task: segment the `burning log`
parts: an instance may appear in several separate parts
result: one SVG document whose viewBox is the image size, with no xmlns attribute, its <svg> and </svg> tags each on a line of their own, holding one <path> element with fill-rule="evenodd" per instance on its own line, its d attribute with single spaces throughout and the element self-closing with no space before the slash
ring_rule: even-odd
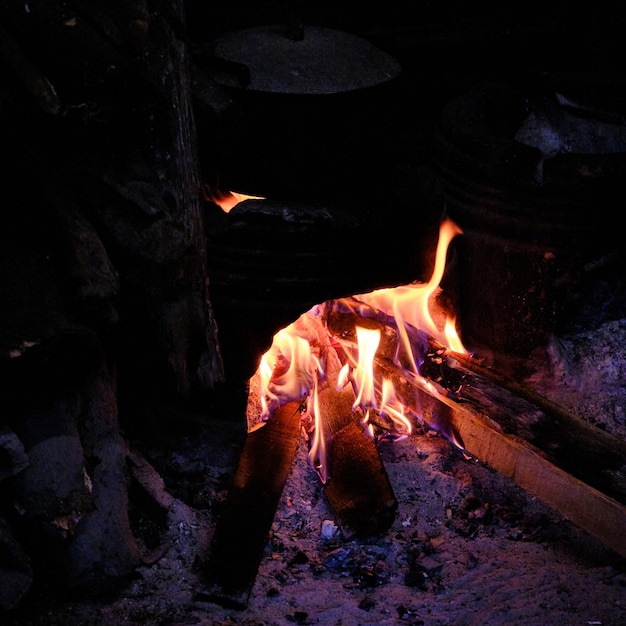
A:
<svg viewBox="0 0 626 626">
<path fill-rule="evenodd" d="M 626 443 L 610 434 L 591 425 L 538 394 L 503 376 L 494 374 L 464 356 L 452 355 L 448 361 L 456 369 L 463 370 L 466 383 L 462 394 L 472 401 L 462 405 L 453 400 L 444 400 L 452 405 L 452 422 L 465 443 L 466 450 L 507 476 L 621 555 L 626 555 L 626 543 L 623 530 L 626 526 L 626 486 L 623 481 L 626 468 Z"/>
<path fill-rule="evenodd" d="M 308 397 L 307 409 L 303 419 L 306 429 L 313 433 L 313 439 L 310 443 L 309 460 L 317 469 L 330 505 L 345 533 L 363 536 L 375 536 L 386 530 L 394 520 L 397 505 L 392 488 L 374 442 L 362 426 L 363 414 L 359 407 L 352 386 L 336 386 L 343 364 L 335 346 L 329 344 L 327 332 L 320 319 L 304 314 L 291 327 L 298 332 L 298 340 L 292 343 L 289 331 L 277 334 L 271 351 L 264 357 L 259 371 L 265 367 L 274 371 L 265 388 L 259 374 L 255 375 L 256 385 L 251 386 L 251 396 L 270 404 L 281 404 L 285 398 Z M 254 428 L 254 416 L 268 414 L 260 402 L 257 410 L 247 417 Z"/>
<path fill-rule="evenodd" d="M 371 478 L 377 474 L 375 438 L 410 435 L 414 419 L 423 422 L 445 436 L 469 457 L 475 457 L 508 477 L 617 552 L 626 555 L 622 532 L 626 518 L 626 507 L 614 497 L 623 495 L 623 476 L 626 465 L 626 446 L 607 439 L 530 394 L 520 395 L 520 389 L 471 372 L 447 354 L 449 349 L 464 359 L 465 350 L 454 328 L 440 283 L 443 276 L 447 244 L 460 231 L 452 221 L 443 220 L 433 274 L 429 283 L 416 283 L 327 302 L 313 308 L 275 336 L 272 348 L 261 358 L 261 405 L 281 405 L 288 399 L 309 397 L 311 406 L 306 410 L 314 436 L 309 456 L 326 484 L 327 497 L 344 521 L 369 533 L 373 518 L 378 520 L 377 530 L 387 529 L 395 513 L 394 493 L 380 476 L 386 477 L 381 463 L 372 499 L 365 495 Z M 591 465 L 601 467 L 597 483 L 586 474 L 575 475 L 585 454 L 591 447 L 598 453 Z M 571 446 L 552 436 L 546 443 L 541 433 L 550 431 L 555 421 L 572 439 Z M 260 406 L 259 415 L 267 417 L 267 407 Z M 612 488 L 607 490 L 607 477 L 614 478 Z"/>
<path fill-rule="evenodd" d="M 264 395 L 262 364 L 250 381 L 247 410 L 248 433 L 235 475 L 214 534 L 207 570 L 208 598 L 222 605 L 245 608 L 284 484 L 289 474 L 304 422 L 302 416 L 303 402 L 295 400 L 308 385 L 308 372 L 296 369 L 284 353 L 277 353 L 276 362 L 269 366 L 274 387 L 272 399 Z M 355 397 L 350 388 L 336 389 L 325 380 L 320 386 L 317 402 L 321 419 L 316 421 L 315 430 L 318 443 L 311 444 L 310 458 L 317 463 L 316 450 L 324 470 L 320 473 L 328 501 L 344 531 L 361 536 L 375 536 L 387 530 L 395 518 L 397 502 L 374 441 L 359 423 L 361 415 L 354 409 Z M 312 322 L 301 327 L 302 334 L 307 336 L 307 346 L 314 346 L 318 356 L 336 376 L 341 365 L 339 357 L 333 348 L 327 344 L 322 326 Z"/>
<path fill-rule="evenodd" d="M 334 435 L 332 442 L 332 450 L 329 456 L 329 470 L 332 476 L 324 488 L 324 492 L 344 532 L 351 530 L 355 535 L 363 537 L 379 535 L 389 529 L 395 519 L 397 508 L 397 501 L 374 440 L 366 434 L 362 427 L 354 421 L 350 421 L 347 425 Z"/>
<path fill-rule="evenodd" d="M 387 530 L 394 521 L 397 508 L 396 498 L 374 441 L 361 425 L 363 414 L 355 408 L 355 396 L 351 387 L 336 388 L 328 381 L 337 381 L 342 363 L 335 349 L 329 346 L 325 348 L 326 375 L 327 379 L 318 392 L 319 420 L 316 428 L 321 429 L 319 435 L 326 447 L 324 476 L 328 478 L 325 482 L 324 491 L 328 501 L 344 533 L 360 536 L 375 536 Z"/>
<path fill-rule="evenodd" d="M 296 402 L 291 402 L 277 409 L 264 427 L 254 430 L 247 435 L 239 462 L 214 534 L 207 569 L 208 594 L 211 600 L 225 606 L 245 608 L 285 482 L 290 472 L 300 435 L 300 405 Z"/>
<path fill-rule="evenodd" d="M 497 423 L 476 411 L 447 398 L 442 398 L 441 402 L 448 407 L 452 425 L 458 433 L 465 451 L 515 481 L 518 485 L 537 497 L 622 556 L 626 556 L 626 541 L 623 534 L 626 523 L 626 506 L 617 500 L 559 467 L 552 460 L 549 454 L 515 435 L 505 433 Z M 603 439 L 599 436 L 589 440 L 590 449 Z M 621 473 L 626 465 L 626 456 L 621 456 Z M 584 456 L 579 460 L 584 464 Z"/>
<path fill-rule="evenodd" d="M 540 450 L 552 463 L 593 487 L 626 505 L 626 485 L 624 479 L 626 468 L 626 442 L 585 421 L 521 383 L 483 366 L 473 358 L 457 354 L 448 354 L 440 366 L 454 376 L 461 377 L 464 384 L 458 401 L 471 405 L 473 410 L 487 415 L 499 425 L 503 432 L 519 437 Z"/>
<path fill-rule="evenodd" d="M 327 387 L 320 394 L 319 402 L 324 421 L 324 436 L 329 447 L 327 458 L 329 479 L 324 486 L 324 492 L 340 526 L 346 534 L 353 533 L 358 536 L 376 536 L 389 529 L 395 518 L 397 502 L 387 474 L 374 441 L 358 422 L 358 417 L 353 408 L 354 396 L 350 389 L 338 391 Z"/>
<path fill-rule="evenodd" d="M 238 608 L 245 607 L 271 526 L 283 487 L 292 465 L 301 431 L 301 403 L 291 400 L 272 409 L 271 417 L 262 423 L 258 417 L 263 414 L 258 370 L 250 382 L 247 412 L 249 430 L 235 475 L 214 534 L 207 570 L 208 597 L 217 603 Z M 328 445 L 327 471 L 332 477 L 323 487 L 328 501 L 344 531 L 361 536 L 377 535 L 387 530 L 395 518 L 397 502 L 375 443 L 358 422 L 360 416 L 353 410 L 354 396 L 350 389 L 337 391 L 326 384 L 320 393 L 320 404 L 325 417 L 323 424 L 325 439 Z M 328 362 L 337 363 L 337 355 L 331 350 L 326 353 Z M 280 376 L 280 367 L 274 373 Z"/>
</svg>

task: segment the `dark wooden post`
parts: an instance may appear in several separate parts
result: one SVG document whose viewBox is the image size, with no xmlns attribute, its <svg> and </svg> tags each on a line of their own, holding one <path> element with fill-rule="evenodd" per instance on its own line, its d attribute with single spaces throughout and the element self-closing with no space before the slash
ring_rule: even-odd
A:
<svg viewBox="0 0 626 626">
<path fill-rule="evenodd" d="M 0 390 L 1 430 L 24 447 L 27 458 L 15 471 L 16 498 L 26 501 L 24 516 L 34 521 L 23 546 L 37 545 L 61 555 L 61 572 L 49 572 L 55 583 L 81 591 L 85 582 L 95 590 L 105 588 L 102 562 L 116 560 L 112 578 L 125 575 L 140 559 L 127 518 L 126 437 L 132 439 L 134 426 L 141 427 L 142 408 L 204 399 L 224 378 L 220 349 L 209 294 L 204 226 L 183 2 L 163 3 L 155 1 L 69 3 L 53 0 L 27 5 L 6 1 L 0 8 L 0 152 L 3 157 L 3 192 L 7 200 L 0 237 L 0 368 L 5 384 Z M 38 513 L 49 491 L 63 507 L 66 501 L 47 468 L 53 456 L 61 476 L 79 476 L 80 516 L 53 547 Z M 17 565 L 12 576 L 22 576 L 17 592 L 1 597 L 3 606 L 12 606 L 24 593 L 31 576 Z M 54 454 L 55 444 L 71 439 L 73 454 Z M 0 544 L 11 545 L 10 530 L 1 531 Z M 48 517 L 57 520 L 56 508 Z"/>
</svg>

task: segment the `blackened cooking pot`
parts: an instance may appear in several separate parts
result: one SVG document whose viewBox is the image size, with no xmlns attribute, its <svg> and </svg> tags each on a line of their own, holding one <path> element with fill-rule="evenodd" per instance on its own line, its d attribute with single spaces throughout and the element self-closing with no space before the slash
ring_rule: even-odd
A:
<svg viewBox="0 0 626 626">
<path fill-rule="evenodd" d="M 238 134 L 223 152 L 219 166 L 220 185 L 224 188 L 277 198 L 323 198 L 371 183 L 372 176 L 380 177 L 393 143 L 393 92 L 401 73 L 400 65 L 394 58 L 357 36 L 329 28 L 306 26 L 296 35 L 285 26 L 269 25 L 227 33 L 212 42 L 212 78 L 227 91 L 241 111 L 241 127 Z"/>
<path fill-rule="evenodd" d="M 552 338 L 585 327 L 592 327 L 616 314 L 609 302 L 621 302 L 621 295 L 603 295 L 614 276 L 622 276 L 625 250 L 623 233 L 612 226 L 609 216 L 624 206 L 626 170 L 626 84 L 620 75 L 556 74 L 525 81 L 485 81 L 449 101 L 442 112 L 433 143 L 433 166 L 442 184 L 448 213 L 465 232 L 456 244 L 461 295 L 460 323 L 465 345 L 502 368 L 527 375 L 534 351 L 547 348 Z"/>
</svg>

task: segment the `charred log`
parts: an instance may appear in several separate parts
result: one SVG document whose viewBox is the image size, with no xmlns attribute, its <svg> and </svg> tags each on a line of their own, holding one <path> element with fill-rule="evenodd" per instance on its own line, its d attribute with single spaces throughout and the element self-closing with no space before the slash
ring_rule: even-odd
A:
<svg viewBox="0 0 626 626">
<path fill-rule="evenodd" d="M 322 419 L 322 433 L 327 449 L 327 473 L 329 477 L 324 486 L 324 492 L 340 526 L 346 536 L 372 537 L 380 535 L 388 529 L 395 519 L 397 503 L 391 484 L 374 440 L 366 433 L 359 421 L 360 415 L 353 410 L 354 395 L 349 388 L 339 392 L 327 386 L 319 394 L 319 402 Z"/>
<path fill-rule="evenodd" d="M 299 403 L 293 402 L 278 408 L 266 425 L 248 434 L 240 458 L 228 495 L 215 530 L 206 571 L 207 593 L 211 600 L 223 605 L 244 608 L 251 590 L 285 482 L 291 470 L 300 434 L 300 418 Z"/>
<path fill-rule="evenodd" d="M 339 524 L 347 536 L 354 535 L 358 537 L 373 537 L 381 535 L 390 528 L 396 517 L 397 501 L 374 440 L 364 432 L 363 428 L 355 421 L 352 421 L 334 435 L 329 456 L 329 471 L 332 476 L 324 488 L 324 492 Z"/>
<path fill-rule="evenodd" d="M 621 529 L 626 521 L 626 500 L 624 492 L 624 469 L 626 465 L 626 449 L 622 441 L 584 421 L 504 375 L 483 367 L 468 357 L 449 353 L 428 337 L 420 346 L 421 375 L 429 381 L 430 388 L 394 362 L 395 346 L 398 342 L 394 325 L 385 323 L 383 314 L 379 313 L 372 318 L 362 319 L 355 312 L 329 307 L 327 320 L 337 339 L 349 350 L 354 348 L 355 324 L 374 325 L 384 331 L 385 343 L 375 361 L 375 366 L 381 375 L 390 379 L 403 403 L 426 424 L 436 430 L 461 449 L 510 478 L 621 555 L 626 554 L 626 546 Z"/>
<path fill-rule="evenodd" d="M 503 432 L 522 439 L 538 449 L 550 461 L 579 479 L 626 504 L 626 494 L 623 477 L 626 458 L 626 444 L 613 435 L 600 429 L 548 399 L 528 386 L 491 367 L 487 367 L 473 357 L 449 351 L 416 329 L 408 328 L 412 345 L 421 364 L 420 375 L 433 384 L 440 394 L 496 423 Z M 392 377 L 398 389 L 407 391 L 407 399 L 428 424 L 454 440 L 456 434 L 446 411 L 442 409 L 438 394 L 420 393 L 416 395 L 406 374 L 392 362 L 398 343 L 398 335 L 394 322 L 380 312 L 366 311 L 374 317 L 363 318 L 355 313 L 329 305 L 326 321 L 331 332 L 347 345 L 354 342 L 354 328 L 356 324 L 379 328 L 382 338 L 376 364 L 382 375 Z M 399 353 L 400 361 L 406 358 Z"/>
<path fill-rule="evenodd" d="M 444 357 L 439 366 L 444 378 L 448 372 L 463 383 L 457 398 L 459 402 L 489 417 L 500 425 L 503 432 L 520 437 L 540 450 L 552 463 L 626 506 L 626 442 L 588 422 L 528 387 L 467 356 L 451 353 Z"/>
</svg>

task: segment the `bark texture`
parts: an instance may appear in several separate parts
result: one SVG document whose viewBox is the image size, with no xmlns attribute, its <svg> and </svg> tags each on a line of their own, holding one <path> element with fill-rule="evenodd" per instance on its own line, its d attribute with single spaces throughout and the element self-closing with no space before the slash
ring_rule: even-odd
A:
<svg viewBox="0 0 626 626">
<path fill-rule="evenodd" d="M 9 555 L 0 565 L 3 575 L 2 607 L 11 608 L 28 590 L 32 577 L 46 576 L 73 592 L 106 591 L 143 559 L 129 520 L 126 431 L 140 430 L 157 406 L 202 404 L 224 380 L 220 349 L 209 295 L 199 161 L 183 2 L 133 1 L 14 2 L 0 1 L 0 152 L 3 158 L 3 207 L 0 236 L 0 374 L 4 380 L 0 401 L 5 408 L 0 427 L 13 454 L 10 466 L 0 473 L 0 522 L 7 521 L 0 538 Z M 14 502 L 22 503 L 17 517 Z"/>
</svg>

